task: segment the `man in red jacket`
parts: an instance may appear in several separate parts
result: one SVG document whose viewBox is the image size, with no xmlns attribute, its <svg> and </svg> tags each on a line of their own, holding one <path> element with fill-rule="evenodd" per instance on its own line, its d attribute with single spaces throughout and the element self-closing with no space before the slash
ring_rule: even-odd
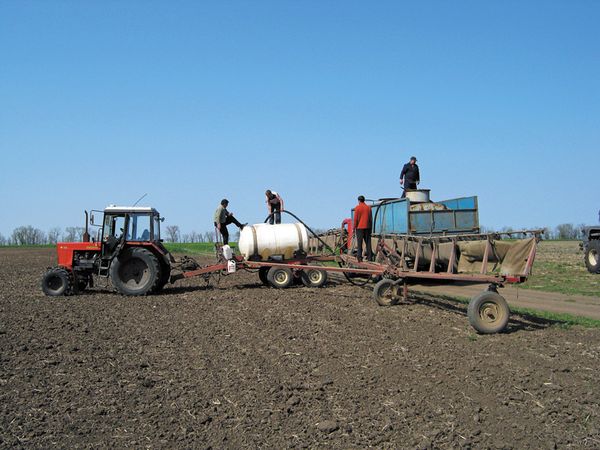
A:
<svg viewBox="0 0 600 450">
<path fill-rule="evenodd" d="M 363 239 L 366 245 L 366 255 L 369 262 L 372 258 L 371 238 L 372 222 L 371 207 L 366 204 L 364 196 L 360 195 L 358 198 L 359 203 L 354 210 L 354 218 L 353 223 L 356 236 L 358 253 L 357 256 L 358 261 L 361 262 L 363 257 L 362 250 Z"/>
</svg>

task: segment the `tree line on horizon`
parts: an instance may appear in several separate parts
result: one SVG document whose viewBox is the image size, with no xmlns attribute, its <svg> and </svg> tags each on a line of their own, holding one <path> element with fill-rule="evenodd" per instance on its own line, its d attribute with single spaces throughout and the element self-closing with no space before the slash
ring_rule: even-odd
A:
<svg viewBox="0 0 600 450">
<path fill-rule="evenodd" d="M 34 245 L 55 244 L 59 242 L 81 242 L 85 229 L 81 227 L 67 227 L 63 229 L 55 226 L 46 232 L 30 225 L 16 227 L 8 237 L 0 233 L 0 246 L 11 246 Z M 215 243 L 216 235 L 215 230 L 202 232 L 192 231 L 188 233 L 182 233 L 178 225 L 171 225 L 164 228 L 162 237 L 166 242 L 179 243 Z M 546 227 L 542 229 L 542 240 L 579 240 L 583 238 L 583 224 L 577 226 L 570 223 L 564 223 L 552 228 Z M 481 227 L 481 233 L 504 232 L 516 231 L 511 227 L 504 227 L 498 230 L 493 230 L 486 227 Z M 231 234 L 234 241 L 239 239 L 239 230 Z"/>
</svg>

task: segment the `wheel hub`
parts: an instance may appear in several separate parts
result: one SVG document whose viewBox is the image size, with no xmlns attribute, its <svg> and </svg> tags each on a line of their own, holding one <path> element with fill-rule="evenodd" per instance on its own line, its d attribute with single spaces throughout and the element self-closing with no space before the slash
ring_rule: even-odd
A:
<svg viewBox="0 0 600 450">
<path fill-rule="evenodd" d="M 61 278 L 58 276 L 53 276 L 49 278 L 47 283 L 49 288 L 53 290 L 57 290 L 61 287 L 63 283 Z"/>
<path fill-rule="evenodd" d="M 282 271 L 278 271 L 275 275 L 275 279 L 278 283 L 282 283 L 286 282 L 287 278 L 287 274 L 286 273 Z"/>
<path fill-rule="evenodd" d="M 480 316 L 485 322 L 492 323 L 498 320 L 499 314 L 498 309 L 496 304 L 490 303 L 484 303 L 480 309 Z"/>
<path fill-rule="evenodd" d="M 315 270 L 316 271 L 311 271 L 309 274 L 309 278 L 312 283 L 316 283 L 315 284 L 320 282 L 322 277 L 321 273 Z"/>
<path fill-rule="evenodd" d="M 134 288 L 145 285 L 148 281 L 149 277 L 149 269 L 145 262 L 140 259 L 136 258 L 124 264 L 120 272 L 120 277 L 124 284 L 125 284 L 130 288 Z"/>
</svg>

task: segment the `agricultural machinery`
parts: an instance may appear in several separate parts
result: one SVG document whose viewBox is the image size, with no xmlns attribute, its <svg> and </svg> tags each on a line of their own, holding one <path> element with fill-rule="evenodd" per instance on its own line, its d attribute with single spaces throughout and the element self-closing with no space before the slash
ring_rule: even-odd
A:
<svg viewBox="0 0 600 450">
<path fill-rule="evenodd" d="M 93 284 L 93 275 L 110 279 L 117 291 L 124 295 L 145 295 L 159 292 L 167 283 L 198 276 L 209 281 L 212 275 L 228 275 L 240 270 L 255 272 L 264 284 L 281 289 L 300 283 L 315 288 L 324 286 L 329 274 L 339 273 L 355 286 L 374 282 L 373 297 L 379 305 L 387 306 L 408 300 L 408 285 L 425 281 L 439 281 L 487 284 L 488 288 L 470 301 L 468 309 L 469 321 L 476 330 L 483 333 L 497 333 L 507 326 L 510 313 L 507 302 L 497 291 L 506 284 L 525 282 L 531 271 L 541 230 L 484 234 L 479 233 L 477 198 L 473 197 L 431 203 L 428 198 L 412 198 L 409 191 L 404 199 L 384 199 L 374 203 L 373 240 L 376 256 L 375 261 L 363 261 L 357 257 L 351 219 L 344 220 L 341 228 L 328 233 L 317 235 L 290 211 L 283 211 L 296 219 L 295 223 L 271 225 L 265 223 L 245 226 L 239 235 L 239 254 L 234 254 L 228 245 L 216 245 L 217 262 L 203 266 L 187 256 L 178 261 L 164 247 L 160 238 L 160 214 L 152 207 L 108 207 L 103 211 L 92 211 L 91 221 L 86 220 L 85 242 L 57 244 L 58 266 L 49 270 L 43 278 L 42 287 L 47 296 L 66 295 L 80 292 Z M 90 242 L 87 222 L 95 226 L 94 213 L 104 215 L 96 236 Z"/>
<path fill-rule="evenodd" d="M 582 231 L 583 237 L 583 241 L 580 245 L 580 247 L 584 252 L 584 259 L 587 270 L 591 273 L 596 274 L 600 274 L 600 226 L 591 226 L 587 227 L 583 227 Z"/>
</svg>

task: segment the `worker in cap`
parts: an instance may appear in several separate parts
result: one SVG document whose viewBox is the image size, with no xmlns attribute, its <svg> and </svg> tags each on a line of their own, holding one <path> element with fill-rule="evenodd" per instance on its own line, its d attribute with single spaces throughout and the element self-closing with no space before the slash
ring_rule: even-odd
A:
<svg viewBox="0 0 600 450">
<path fill-rule="evenodd" d="M 265 194 L 266 198 L 266 202 L 269 213 L 269 224 L 281 224 L 281 213 L 284 209 L 284 203 L 282 198 L 277 192 L 270 190 L 266 190 Z"/>
<path fill-rule="evenodd" d="M 222 236 L 224 245 L 228 245 L 229 235 L 227 225 L 234 223 L 241 231 L 246 224 L 240 223 L 227 209 L 229 202 L 227 199 L 223 199 L 218 207 L 215 212 L 214 217 L 214 222 L 215 228 L 219 231 Z"/>
<path fill-rule="evenodd" d="M 420 181 L 420 177 L 419 168 L 417 164 L 416 165 L 417 159 L 415 156 L 411 156 L 409 162 L 404 165 L 400 175 L 400 183 L 404 190 L 401 198 L 405 198 L 406 194 L 406 190 L 416 189 Z"/>
<path fill-rule="evenodd" d="M 363 257 L 363 249 L 362 245 L 364 240 L 366 247 L 366 257 L 369 262 L 372 258 L 371 234 L 372 232 L 372 220 L 371 207 L 365 203 L 365 197 L 361 194 L 358 198 L 358 203 L 354 209 L 353 225 L 357 244 L 357 260 L 362 263 Z"/>
</svg>

